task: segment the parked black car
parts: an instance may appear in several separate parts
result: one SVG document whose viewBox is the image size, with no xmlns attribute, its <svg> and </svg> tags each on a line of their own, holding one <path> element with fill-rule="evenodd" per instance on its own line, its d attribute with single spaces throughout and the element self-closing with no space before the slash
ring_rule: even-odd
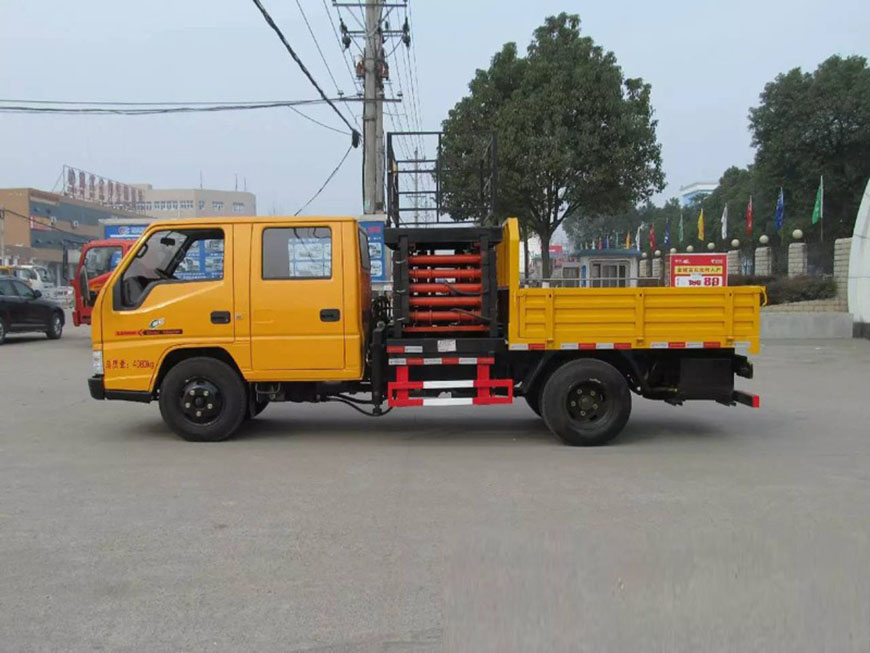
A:
<svg viewBox="0 0 870 653">
<path fill-rule="evenodd" d="M 0 346 L 4 343 L 8 333 L 44 331 L 49 339 L 57 339 L 61 337 L 65 321 L 63 310 L 58 304 L 42 297 L 40 291 L 32 289 L 23 282 L 16 279 L 0 277 Z"/>
</svg>

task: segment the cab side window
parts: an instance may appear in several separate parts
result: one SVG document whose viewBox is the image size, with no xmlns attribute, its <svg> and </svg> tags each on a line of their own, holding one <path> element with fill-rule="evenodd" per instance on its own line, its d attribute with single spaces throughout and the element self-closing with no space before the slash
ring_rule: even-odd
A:
<svg viewBox="0 0 870 653">
<path fill-rule="evenodd" d="M 224 249 L 224 235 L 221 229 L 183 229 L 179 230 L 163 230 L 155 232 L 143 243 L 122 275 L 119 286 L 119 308 L 126 309 L 138 307 L 153 287 L 162 283 L 177 283 L 223 279 Z"/>
<path fill-rule="evenodd" d="M 263 260 L 262 279 L 267 280 L 308 279 L 327 279 L 331 277 L 332 254 L 331 228 L 327 227 L 282 227 L 263 229 Z"/>
<path fill-rule="evenodd" d="M 11 281 L 4 279 L 0 279 L 0 296 L 18 296 L 14 289 Z"/>
</svg>

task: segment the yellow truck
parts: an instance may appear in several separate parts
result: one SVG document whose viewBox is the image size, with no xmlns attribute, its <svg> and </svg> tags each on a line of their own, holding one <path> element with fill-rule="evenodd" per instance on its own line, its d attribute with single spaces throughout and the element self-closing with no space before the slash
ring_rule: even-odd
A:
<svg viewBox="0 0 870 653">
<path fill-rule="evenodd" d="M 386 228 L 385 244 L 392 249 L 393 289 L 389 295 L 372 295 L 367 235 L 352 217 L 240 217 L 154 222 L 108 278 L 92 313 L 93 368 L 88 387 L 94 399 L 157 401 L 164 421 L 185 440 L 222 441 L 273 401 L 339 402 L 376 417 L 404 407 L 511 404 L 520 395 L 556 435 L 569 445 L 600 445 L 617 436 L 630 416 L 632 394 L 677 405 L 691 399 L 758 407 L 759 397 L 734 389 L 734 376 L 752 378 L 753 366 L 739 350 L 758 352 L 762 287 L 677 288 L 527 288 L 520 285 L 518 227 L 513 218 L 500 227 Z"/>
</svg>

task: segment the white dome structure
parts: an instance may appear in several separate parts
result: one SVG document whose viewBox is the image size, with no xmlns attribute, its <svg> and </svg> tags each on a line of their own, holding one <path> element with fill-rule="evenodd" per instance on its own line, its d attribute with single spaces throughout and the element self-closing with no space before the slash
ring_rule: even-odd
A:
<svg viewBox="0 0 870 653">
<path fill-rule="evenodd" d="M 851 245 L 849 265 L 848 294 L 848 303 L 849 311 L 856 322 L 870 323 L 870 181 L 868 181 L 856 219 Z"/>
</svg>

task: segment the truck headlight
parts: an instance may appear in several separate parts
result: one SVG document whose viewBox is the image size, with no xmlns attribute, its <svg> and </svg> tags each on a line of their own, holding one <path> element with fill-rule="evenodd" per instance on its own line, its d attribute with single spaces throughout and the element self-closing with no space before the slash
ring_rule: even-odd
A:
<svg viewBox="0 0 870 653">
<path fill-rule="evenodd" d="M 96 375 L 104 375 L 103 352 L 100 350 L 92 350 L 92 359 L 93 373 Z"/>
</svg>

